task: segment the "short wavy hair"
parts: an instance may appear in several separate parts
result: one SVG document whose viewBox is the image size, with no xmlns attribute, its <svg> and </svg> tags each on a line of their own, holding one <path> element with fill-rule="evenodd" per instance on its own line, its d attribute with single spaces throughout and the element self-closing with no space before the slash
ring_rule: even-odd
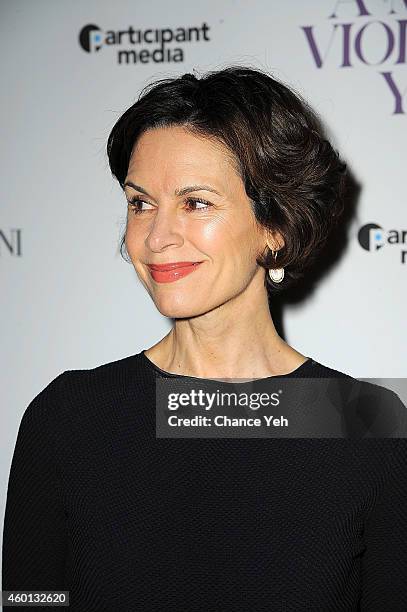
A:
<svg viewBox="0 0 407 612">
<path fill-rule="evenodd" d="M 268 247 L 257 259 L 257 263 L 266 269 L 284 267 L 285 276 L 281 283 L 275 283 L 265 273 L 265 283 L 268 293 L 279 292 L 297 283 L 304 275 L 304 271 L 313 263 L 344 211 L 344 201 L 346 166 L 324 135 L 318 115 L 298 93 L 267 73 L 251 67 L 233 65 L 223 69 L 210 71 L 199 78 L 194 74 L 188 73 L 172 78 L 164 78 L 144 86 L 136 102 L 117 120 L 108 137 L 107 152 L 111 172 L 123 189 L 132 150 L 135 143 L 145 130 L 162 127 L 181 126 L 193 134 L 213 138 L 226 147 L 235 168 L 242 180 L 257 222 L 272 231 L 281 232 L 285 245 L 279 250 L 277 261 Z M 120 252 L 123 256 L 125 233 L 121 239 Z"/>
</svg>

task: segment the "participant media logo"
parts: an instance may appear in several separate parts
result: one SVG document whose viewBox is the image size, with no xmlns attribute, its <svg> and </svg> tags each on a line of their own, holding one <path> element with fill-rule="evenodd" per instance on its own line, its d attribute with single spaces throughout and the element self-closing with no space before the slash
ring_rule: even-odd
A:
<svg viewBox="0 0 407 612">
<path fill-rule="evenodd" d="M 211 41 L 208 35 L 210 26 L 204 21 L 200 26 L 135 29 L 132 25 L 124 30 L 102 30 L 97 24 L 87 24 L 80 30 L 78 38 L 79 44 L 83 51 L 92 54 L 99 52 L 103 49 L 114 48 L 116 53 L 117 64 L 158 63 L 184 62 L 185 58 L 185 45 L 192 43 L 203 43 Z"/>
<path fill-rule="evenodd" d="M 367 223 L 359 229 L 357 237 L 360 246 L 367 251 L 372 252 L 376 252 L 384 247 L 384 246 L 405 245 L 407 241 L 407 230 L 398 230 L 396 229 L 386 230 L 376 223 Z M 407 250 L 401 249 L 401 263 L 403 264 L 407 262 Z"/>
<path fill-rule="evenodd" d="M 79 43 L 82 49 L 87 52 L 95 52 L 99 51 L 102 47 L 102 36 L 100 28 L 97 25 L 90 24 L 84 27 L 83 27 L 79 34 Z"/>
</svg>

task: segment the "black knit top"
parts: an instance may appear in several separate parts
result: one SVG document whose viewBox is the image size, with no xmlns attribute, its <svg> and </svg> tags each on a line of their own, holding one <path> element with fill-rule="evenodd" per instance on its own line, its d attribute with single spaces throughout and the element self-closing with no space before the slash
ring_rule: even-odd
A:
<svg viewBox="0 0 407 612">
<path fill-rule="evenodd" d="M 67 370 L 55 378 L 33 399 L 23 414 L 11 464 L 3 536 L 3 590 L 64 590 L 70 593 L 70 611 L 223 612 L 230 611 L 407 612 L 407 452 L 405 439 L 363 439 L 156 438 L 155 426 L 155 381 L 167 373 L 154 365 L 143 352 L 88 370 Z M 347 376 L 310 358 L 285 378 Z"/>
</svg>

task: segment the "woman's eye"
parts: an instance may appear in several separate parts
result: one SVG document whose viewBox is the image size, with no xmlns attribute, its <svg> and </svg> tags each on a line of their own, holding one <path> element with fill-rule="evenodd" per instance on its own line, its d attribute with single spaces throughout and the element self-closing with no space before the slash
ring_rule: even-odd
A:
<svg viewBox="0 0 407 612">
<path fill-rule="evenodd" d="M 192 209 L 191 212 L 200 211 L 208 209 L 212 205 L 207 201 L 202 199 L 194 198 L 189 198 L 187 201 L 192 203 L 194 206 L 199 204 L 204 206 Z"/>
<path fill-rule="evenodd" d="M 209 202 L 203 199 L 199 198 L 189 198 L 185 201 L 188 212 L 198 212 L 207 209 L 212 206 Z M 140 197 L 136 196 L 131 199 L 128 203 L 134 214 L 139 214 L 150 210 L 155 207 L 149 208 L 142 208 L 142 204 L 150 204 L 144 200 Z"/>
<path fill-rule="evenodd" d="M 135 214 L 141 213 L 145 211 L 145 208 L 144 211 L 141 207 L 142 204 L 148 204 L 148 202 L 147 202 L 140 197 L 134 197 L 129 201 L 128 202 L 129 206 Z"/>
<path fill-rule="evenodd" d="M 144 204 L 148 204 L 148 202 L 142 198 L 136 196 L 130 200 L 127 200 L 127 202 L 132 211 L 137 215 L 137 214 L 145 212 L 147 210 L 152 210 L 148 208 L 146 209 L 142 209 L 142 205 Z"/>
</svg>

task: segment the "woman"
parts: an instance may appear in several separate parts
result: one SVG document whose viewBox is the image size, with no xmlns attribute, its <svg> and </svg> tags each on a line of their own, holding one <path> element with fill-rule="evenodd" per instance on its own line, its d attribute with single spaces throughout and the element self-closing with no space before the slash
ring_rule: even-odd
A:
<svg viewBox="0 0 407 612">
<path fill-rule="evenodd" d="M 348 377 L 293 348 L 278 335 L 272 320 L 273 295 L 300 281 L 342 218 L 345 165 L 321 133 L 315 114 L 299 96 L 273 77 L 253 68 L 234 66 L 198 78 L 191 74 L 159 81 L 148 87 L 115 124 L 108 139 L 108 160 L 129 204 L 123 244 L 140 279 L 160 313 L 173 319 L 172 331 L 153 346 L 137 354 L 92 369 L 64 371 L 33 400 L 22 418 L 10 473 L 4 531 L 3 589 L 69 590 L 72 610 L 214 611 L 237 610 L 387 611 L 407 610 L 407 466 L 404 440 L 284 439 L 158 438 L 155 429 L 155 389 L 160 378 L 174 384 L 229 378 L 271 380 Z"/>
</svg>

